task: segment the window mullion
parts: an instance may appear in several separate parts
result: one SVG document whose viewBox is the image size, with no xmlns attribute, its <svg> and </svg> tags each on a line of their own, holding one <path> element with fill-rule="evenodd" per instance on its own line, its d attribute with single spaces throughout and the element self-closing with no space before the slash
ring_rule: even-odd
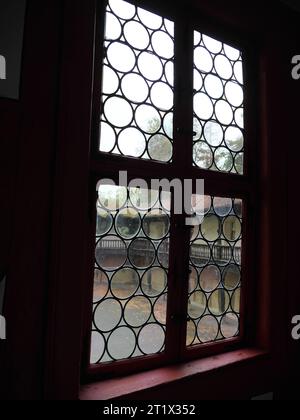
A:
<svg viewBox="0 0 300 420">
<path fill-rule="evenodd" d="M 175 106 L 174 119 L 174 163 L 175 171 L 182 180 L 184 174 L 188 173 L 187 169 L 192 167 L 193 111 L 193 33 L 189 26 L 188 21 L 181 16 L 175 23 L 175 93 L 174 102 Z M 184 212 L 180 215 L 173 215 L 171 233 L 171 242 L 170 257 L 171 265 L 169 275 L 168 322 L 168 327 L 166 345 L 166 349 L 168 356 L 172 359 L 179 360 L 185 347 L 186 337 L 187 301 L 189 276 L 188 258 L 189 250 L 189 240 L 190 230 L 185 227 L 185 216 Z"/>
<path fill-rule="evenodd" d="M 188 20 L 182 18 L 176 22 L 175 29 L 175 92 L 174 139 L 174 163 L 181 173 L 187 168 L 191 168 L 192 164 L 193 114 L 193 32 L 189 24 Z"/>
</svg>

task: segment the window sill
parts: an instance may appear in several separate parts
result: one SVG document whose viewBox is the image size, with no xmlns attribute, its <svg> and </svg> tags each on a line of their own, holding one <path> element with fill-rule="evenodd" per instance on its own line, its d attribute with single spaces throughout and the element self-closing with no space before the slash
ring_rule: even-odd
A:
<svg viewBox="0 0 300 420">
<path fill-rule="evenodd" d="M 132 395 L 142 391 L 155 389 L 167 384 L 172 384 L 188 378 L 200 376 L 206 373 L 211 372 L 245 362 L 252 361 L 268 355 L 267 352 L 257 349 L 244 349 L 232 352 L 174 366 L 170 366 L 121 378 L 108 380 L 81 386 L 79 398 L 84 401 L 95 400 L 108 400 L 129 398 Z"/>
</svg>

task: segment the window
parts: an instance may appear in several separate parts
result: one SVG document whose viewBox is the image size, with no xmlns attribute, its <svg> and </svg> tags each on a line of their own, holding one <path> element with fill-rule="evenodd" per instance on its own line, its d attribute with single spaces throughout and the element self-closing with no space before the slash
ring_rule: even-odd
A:
<svg viewBox="0 0 300 420">
<path fill-rule="evenodd" d="M 91 257 L 94 267 L 94 294 L 89 327 L 91 341 L 86 364 L 90 372 L 114 373 L 128 372 L 195 358 L 240 346 L 246 336 L 243 319 L 246 308 L 245 294 L 250 271 L 244 269 L 250 264 L 248 204 L 253 191 L 249 170 L 247 104 L 244 100 L 250 87 L 244 80 L 244 57 L 248 55 L 243 45 L 237 45 L 187 13 L 171 13 L 128 1 L 111 0 L 100 3 L 93 111 L 93 153 L 91 162 L 93 186 L 97 190 Z M 151 180 L 158 178 L 173 181 L 191 180 L 193 186 L 188 198 L 192 216 L 200 223 L 185 225 L 190 213 L 177 214 L 174 210 L 176 189 L 152 188 Z M 141 177 L 147 185 L 143 188 L 118 183 L 119 173 L 126 170 L 129 183 Z M 199 195 L 196 186 L 197 179 L 205 179 L 205 194 Z M 116 185 L 111 185 L 108 179 L 114 180 Z"/>
</svg>

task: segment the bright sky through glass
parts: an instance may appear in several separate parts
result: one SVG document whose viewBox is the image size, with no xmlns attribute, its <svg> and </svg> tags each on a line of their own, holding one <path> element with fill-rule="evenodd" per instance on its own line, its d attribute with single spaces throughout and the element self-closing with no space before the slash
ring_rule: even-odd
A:
<svg viewBox="0 0 300 420">
<path fill-rule="evenodd" d="M 100 151 L 108 153 L 167 162 L 172 159 L 173 149 L 173 108 L 174 96 L 173 92 L 174 74 L 174 23 L 157 15 L 120 0 L 110 0 L 107 8 L 105 38 L 106 55 L 104 60 L 103 75 L 103 112 L 101 118 Z"/>
<path fill-rule="evenodd" d="M 243 70 L 242 55 L 240 51 L 208 36 L 195 31 L 194 36 L 194 130 L 194 151 L 193 156 L 195 166 L 205 169 L 243 174 L 244 142 L 244 113 L 243 104 L 244 100 L 243 81 Z"/>
</svg>

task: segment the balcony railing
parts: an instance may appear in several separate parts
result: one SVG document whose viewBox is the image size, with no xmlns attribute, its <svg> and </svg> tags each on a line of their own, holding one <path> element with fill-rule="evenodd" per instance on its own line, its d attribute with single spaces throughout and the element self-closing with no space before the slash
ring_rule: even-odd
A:
<svg viewBox="0 0 300 420">
<path fill-rule="evenodd" d="M 215 262 L 229 262 L 233 257 L 236 262 L 240 264 L 241 262 L 241 247 L 236 247 L 232 248 L 228 246 L 215 245 L 211 248 L 207 246 L 201 245 L 191 245 L 190 255 L 193 260 L 198 260 L 208 261 L 212 257 Z M 116 239 L 111 239 L 109 240 L 102 240 L 99 244 L 97 248 L 97 252 L 105 254 L 110 254 L 114 255 L 120 250 L 124 250 L 124 242 L 120 240 Z M 169 245 L 167 241 L 160 246 L 159 251 L 159 255 L 167 254 L 164 256 L 168 257 L 169 253 Z M 146 246 L 144 247 L 138 247 L 132 249 L 144 256 L 148 252 L 152 252 L 152 250 Z"/>
</svg>

